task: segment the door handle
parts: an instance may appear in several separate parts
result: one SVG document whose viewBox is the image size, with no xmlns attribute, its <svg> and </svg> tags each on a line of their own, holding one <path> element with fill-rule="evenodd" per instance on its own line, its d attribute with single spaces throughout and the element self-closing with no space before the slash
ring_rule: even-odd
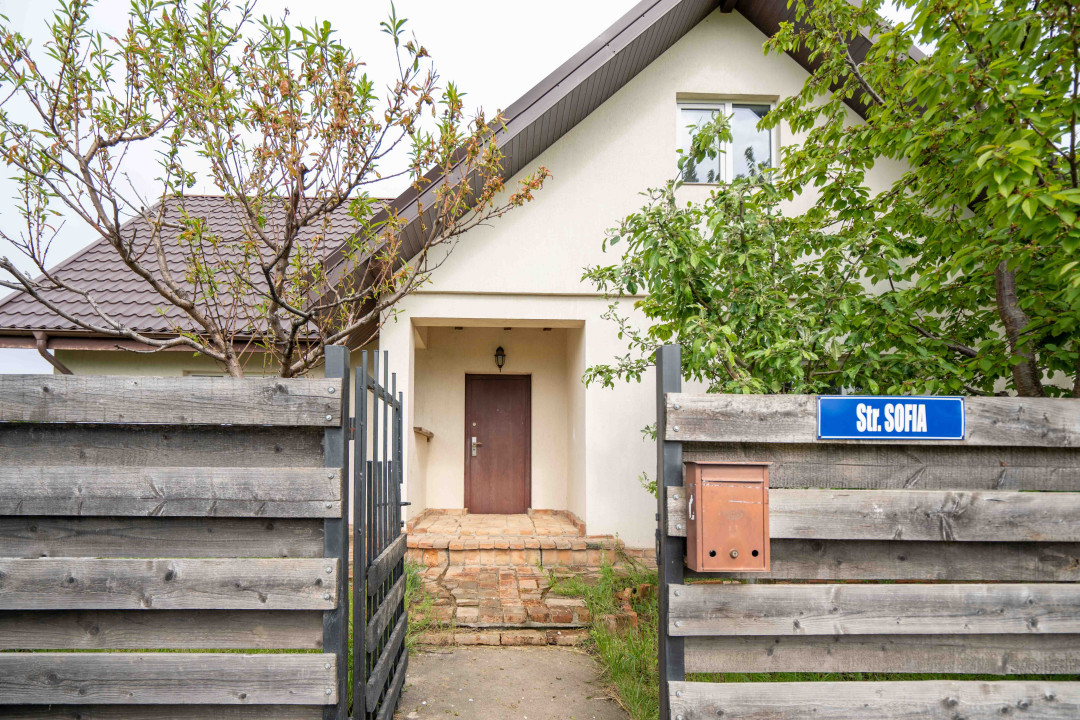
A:
<svg viewBox="0 0 1080 720">
<path fill-rule="evenodd" d="M 471 456 L 476 457 L 477 455 L 477 448 L 483 445 L 483 443 L 477 440 L 477 436 L 471 436 Z"/>
</svg>

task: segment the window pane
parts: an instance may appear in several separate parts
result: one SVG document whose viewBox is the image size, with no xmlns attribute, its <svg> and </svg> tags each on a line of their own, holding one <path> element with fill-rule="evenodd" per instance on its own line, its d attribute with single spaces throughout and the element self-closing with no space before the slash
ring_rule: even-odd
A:
<svg viewBox="0 0 1080 720">
<path fill-rule="evenodd" d="M 732 111 L 733 115 L 731 120 L 733 165 L 735 177 L 749 177 L 754 170 L 754 175 L 767 168 L 772 167 L 771 134 L 768 130 L 759 130 L 756 126 L 759 120 L 765 116 L 769 110 L 769 105 L 734 105 Z"/>
<path fill-rule="evenodd" d="M 689 151 L 693 136 L 701 126 L 716 117 L 720 109 L 700 109 L 680 108 L 679 147 L 684 153 Z M 704 158 L 701 163 L 695 164 L 688 162 L 684 165 L 682 177 L 684 182 L 693 183 L 718 183 L 721 178 L 720 171 L 722 155 L 715 158 Z"/>
</svg>

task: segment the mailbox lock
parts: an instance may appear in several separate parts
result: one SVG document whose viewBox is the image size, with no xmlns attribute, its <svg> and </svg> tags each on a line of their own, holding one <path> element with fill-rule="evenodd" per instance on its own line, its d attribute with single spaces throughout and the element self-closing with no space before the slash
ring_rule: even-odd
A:
<svg viewBox="0 0 1080 720">
<path fill-rule="evenodd" d="M 733 549 L 732 551 L 731 549 L 730 555 L 733 559 L 738 558 L 739 554 L 737 550 Z"/>
</svg>

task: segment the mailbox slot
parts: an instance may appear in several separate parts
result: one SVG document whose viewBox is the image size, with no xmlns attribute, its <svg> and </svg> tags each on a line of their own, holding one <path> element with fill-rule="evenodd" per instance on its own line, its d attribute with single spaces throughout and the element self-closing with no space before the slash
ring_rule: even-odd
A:
<svg viewBox="0 0 1080 720">
<path fill-rule="evenodd" d="M 767 572 L 770 568 L 770 551 L 768 515 L 768 463 L 726 463 L 688 462 L 684 464 L 687 498 L 687 546 L 686 565 L 693 570 L 703 572 Z"/>
</svg>

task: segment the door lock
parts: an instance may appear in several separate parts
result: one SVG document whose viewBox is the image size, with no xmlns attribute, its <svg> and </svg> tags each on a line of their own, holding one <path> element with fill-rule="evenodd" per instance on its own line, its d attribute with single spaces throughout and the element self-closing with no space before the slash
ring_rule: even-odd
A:
<svg viewBox="0 0 1080 720">
<path fill-rule="evenodd" d="M 477 454 L 477 448 L 483 445 L 483 442 L 478 441 L 476 436 L 471 436 L 471 456 L 476 458 Z"/>
</svg>

